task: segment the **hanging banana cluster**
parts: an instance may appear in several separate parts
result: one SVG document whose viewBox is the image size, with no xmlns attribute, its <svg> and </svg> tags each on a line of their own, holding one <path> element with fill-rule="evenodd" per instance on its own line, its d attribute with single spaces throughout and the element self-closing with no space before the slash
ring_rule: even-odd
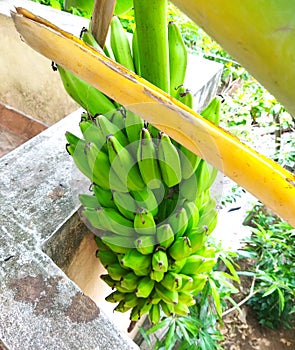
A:
<svg viewBox="0 0 295 350">
<path fill-rule="evenodd" d="M 65 89 L 88 112 L 82 114 L 80 128 L 83 135 L 83 140 L 68 132 L 66 136 L 68 142 L 67 149 L 80 171 L 91 180 L 93 193 L 79 195 L 83 208 L 82 215 L 97 234 L 96 240 L 98 247 L 97 256 L 108 272 L 100 278 L 115 290 L 105 299 L 110 302 L 118 303 L 114 310 L 121 312 L 131 311 L 130 320 L 136 321 L 147 312 L 152 323 L 158 323 L 162 311 L 168 316 L 175 314 L 188 315 L 189 307 L 195 303 L 194 295 L 202 290 L 206 282 L 206 276 L 216 263 L 215 250 L 205 246 L 206 239 L 215 227 L 217 219 L 216 202 L 211 198 L 209 190 L 216 176 L 216 170 L 196 155 L 177 143 L 129 110 L 118 105 L 94 88 L 61 67 L 58 67 Z M 186 51 L 179 30 L 173 22 L 168 26 L 169 36 L 170 66 L 170 92 L 192 108 L 192 95 L 183 86 L 186 69 Z M 111 55 L 116 61 L 139 74 L 141 70 L 137 52 L 136 34 L 134 35 L 131 49 L 125 32 L 118 18 L 114 17 L 111 23 L 110 46 L 105 48 L 106 54 Z M 220 103 L 218 99 L 213 99 L 202 115 L 218 124 Z M 89 32 L 85 29 L 82 34 L 82 39 L 100 50 Z"/>
</svg>

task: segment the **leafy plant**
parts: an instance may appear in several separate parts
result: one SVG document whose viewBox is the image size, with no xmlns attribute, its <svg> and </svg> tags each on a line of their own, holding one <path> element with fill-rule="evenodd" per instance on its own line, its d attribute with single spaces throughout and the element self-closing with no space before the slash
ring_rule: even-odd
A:
<svg viewBox="0 0 295 350">
<path fill-rule="evenodd" d="M 233 280 L 239 283 L 239 278 L 236 269 L 239 266 L 234 262 L 238 255 L 234 252 L 225 250 L 221 244 L 211 239 L 209 245 L 215 249 L 218 257 L 217 263 L 213 271 L 208 275 L 208 282 L 201 292 L 195 295 L 196 304 L 190 307 L 190 316 L 185 316 L 163 317 L 159 323 L 146 330 L 141 327 L 140 331 L 143 337 L 151 348 L 155 350 L 165 350 L 177 348 L 179 350 L 222 350 L 220 342 L 224 340 L 219 328 L 219 324 L 222 323 L 222 312 L 227 308 L 229 303 L 233 305 L 239 309 L 237 305 L 231 296 L 239 291 L 234 286 L 232 282 Z M 151 335 L 154 335 L 156 341 L 152 345 Z"/>
<path fill-rule="evenodd" d="M 272 217 L 265 220 L 264 227 L 260 224 L 256 224 L 257 228 L 253 229 L 253 233 L 251 237 L 245 241 L 247 242 L 246 251 L 254 253 L 255 259 L 255 264 L 253 267 L 256 277 L 256 284 L 255 288 L 256 292 L 250 299 L 248 303 L 256 311 L 258 318 L 260 324 L 273 328 L 278 328 L 279 326 L 290 327 L 294 319 L 293 314 L 295 310 L 295 249 L 294 245 L 295 231 L 290 225 L 276 218 Z M 260 222 L 262 217 L 260 216 Z"/>
</svg>

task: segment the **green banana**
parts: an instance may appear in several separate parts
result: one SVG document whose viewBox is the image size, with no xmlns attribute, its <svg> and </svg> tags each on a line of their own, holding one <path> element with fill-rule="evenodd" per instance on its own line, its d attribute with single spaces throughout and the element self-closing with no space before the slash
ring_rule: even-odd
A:
<svg viewBox="0 0 295 350">
<path fill-rule="evenodd" d="M 189 238 L 192 250 L 193 254 L 194 253 L 200 249 L 203 245 L 206 237 L 206 232 L 204 229 L 200 230 L 196 229 L 193 229 L 187 233 L 187 237 Z"/>
<path fill-rule="evenodd" d="M 121 262 L 124 267 L 127 267 L 132 269 L 137 272 L 136 268 L 145 269 L 146 269 L 150 268 L 152 256 L 150 255 L 144 255 L 140 253 L 135 249 L 129 249 L 123 257 L 122 256 Z"/>
<path fill-rule="evenodd" d="M 201 291 L 202 290 L 207 281 L 207 276 L 201 275 L 192 275 L 188 276 L 186 275 L 182 275 L 187 277 L 187 282 L 184 282 L 181 289 L 179 293 L 179 299 L 183 293 L 187 293 L 193 292 L 195 296 L 199 291 Z"/>
<path fill-rule="evenodd" d="M 96 209 L 91 209 L 87 208 L 81 211 L 84 218 L 86 218 L 87 222 L 91 224 L 91 226 L 99 230 L 106 230 L 106 228 L 103 223 L 102 223 L 98 214 L 97 213 L 98 208 Z"/>
<path fill-rule="evenodd" d="M 167 13 L 167 0 L 134 0 L 134 12 L 137 31 L 137 40 L 139 56 L 141 76 L 169 94 L 170 86 L 169 53 L 168 42 Z"/>
<path fill-rule="evenodd" d="M 174 305 L 174 313 L 178 315 L 185 316 L 187 316 L 190 312 L 189 308 L 186 304 L 182 303 L 178 303 L 177 305 Z"/>
<path fill-rule="evenodd" d="M 65 70 L 61 66 L 57 66 L 60 75 L 65 89 L 73 99 L 91 115 L 110 113 L 111 111 L 115 110 L 115 107 L 111 100 L 101 92 L 81 79 L 76 76 L 70 72 Z"/>
<path fill-rule="evenodd" d="M 161 283 L 164 287 L 170 290 L 175 290 L 177 291 L 181 289 L 182 285 L 182 276 L 176 273 L 170 271 L 166 273 Z"/>
<path fill-rule="evenodd" d="M 129 192 L 126 192 L 128 193 L 113 191 L 113 196 L 114 202 L 120 213 L 128 219 L 130 220 L 134 220 L 137 208 L 136 202 Z"/>
<path fill-rule="evenodd" d="M 218 97 L 214 97 L 207 106 L 208 107 L 205 107 L 200 114 L 206 119 L 210 121 L 216 125 L 219 125 L 220 119 L 220 114 L 221 102 L 219 98 Z"/>
<path fill-rule="evenodd" d="M 95 211 L 99 221 L 105 228 L 107 230 L 115 233 L 122 236 L 133 237 L 134 234 L 133 223 L 120 214 L 116 209 L 110 208 L 106 208 L 100 207 Z"/>
<path fill-rule="evenodd" d="M 194 288 L 194 280 L 192 276 L 184 274 L 178 274 L 181 276 L 182 280 L 182 286 L 179 292 L 179 295 L 182 292 L 191 292 Z"/>
<path fill-rule="evenodd" d="M 195 229 L 199 221 L 199 210 L 195 203 L 194 202 L 186 201 L 183 203 L 183 207 L 186 211 L 188 220 L 187 223 L 187 230 L 188 234 L 189 234 L 191 230 Z"/>
<path fill-rule="evenodd" d="M 101 187 L 97 185 L 93 185 L 92 188 L 93 191 L 100 205 L 100 206 L 110 208 L 116 208 L 116 206 L 113 199 L 113 195 L 112 191 L 108 190 L 109 189 L 104 189 Z"/>
<path fill-rule="evenodd" d="M 152 304 L 160 304 L 158 303 L 162 300 L 161 299 L 155 291 L 155 289 L 151 295 L 150 294 L 149 300 L 150 300 Z"/>
<path fill-rule="evenodd" d="M 113 292 L 106 297 L 105 300 L 112 303 L 116 303 L 121 301 L 125 299 L 126 295 L 125 293 L 120 292 L 117 290 Z"/>
<path fill-rule="evenodd" d="M 216 168 L 215 168 L 204 160 L 201 160 L 196 171 L 197 192 L 197 195 L 202 194 L 200 193 L 204 192 L 210 188 L 214 181 L 218 172 Z"/>
<path fill-rule="evenodd" d="M 135 69 L 136 74 L 140 76 L 141 75 L 140 66 L 140 61 L 138 47 L 137 36 L 137 32 L 136 27 L 133 32 L 132 41 L 132 51 L 133 61 Z"/>
<path fill-rule="evenodd" d="M 99 184 L 102 188 L 106 189 L 110 189 L 110 165 L 108 157 L 102 150 L 97 148 L 97 146 L 93 143 L 88 142 L 85 147 L 84 152 L 87 158 L 89 167 L 92 173 L 92 175 L 90 178 L 94 183 Z M 117 180 L 112 182 L 117 186 L 120 184 L 120 179 L 115 179 Z M 123 185 L 120 185 L 120 189 L 121 187 Z"/>
<path fill-rule="evenodd" d="M 150 275 L 149 275 L 151 279 L 157 282 L 163 281 L 162 280 L 164 277 L 165 273 L 163 271 L 159 271 L 151 270 Z"/>
<path fill-rule="evenodd" d="M 155 239 L 153 235 L 143 235 L 136 238 L 136 240 L 134 242 L 136 248 L 140 253 L 144 255 L 148 255 L 153 253 L 156 245 L 156 243 Z"/>
<path fill-rule="evenodd" d="M 97 115 L 94 119 L 94 121 L 98 135 L 96 135 L 96 138 L 102 139 L 105 143 L 107 136 L 111 134 L 115 136 L 123 147 L 127 146 L 128 144 L 128 140 L 124 133 L 122 129 L 119 128 L 119 127 L 109 120 L 103 115 Z"/>
<path fill-rule="evenodd" d="M 135 293 L 138 298 L 148 298 L 153 290 L 154 289 L 155 281 L 150 278 L 149 276 L 146 276 L 141 278 L 137 286 Z"/>
<path fill-rule="evenodd" d="M 191 177 L 195 172 L 201 160 L 201 158 L 183 146 L 181 144 L 178 149 L 180 158 L 182 171 L 182 175 L 183 179 L 187 179 Z"/>
<path fill-rule="evenodd" d="M 107 114 L 107 115 L 105 114 L 109 120 L 121 130 L 124 130 L 125 126 L 125 120 L 126 110 L 121 105 L 120 108 L 118 108 L 112 112 Z"/>
<path fill-rule="evenodd" d="M 185 105 L 192 109 L 193 108 L 194 100 L 192 92 L 188 89 L 183 86 L 181 86 L 177 89 L 175 98 Z"/>
<path fill-rule="evenodd" d="M 208 236 L 212 231 L 213 231 L 217 224 L 218 216 L 218 212 L 215 208 L 211 208 L 210 210 L 203 212 L 202 216 L 201 216 L 196 229 L 197 230 L 200 232 L 204 232 L 205 231 Z"/>
<path fill-rule="evenodd" d="M 155 251 L 152 256 L 152 268 L 154 271 L 165 272 L 168 270 L 169 263 L 168 262 L 168 258 L 166 252 L 160 249 L 159 249 Z"/>
<path fill-rule="evenodd" d="M 191 243 L 188 237 L 184 236 L 176 239 L 173 244 L 172 244 L 168 250 L 169 255 L 175 260 L 181 260 L 187 257 L 191 254 L 193 253 L 191 245 Z"/>
<path fill-rule="evenodd" d="M 207 246 L 203 245 L 195 254 L 200 255 L 203 257 L 208 258 L 214 258 L 216 255 L 216 248 L 212 246 Z"/>
<path fill-rule="evenodd" d="M 187 228 L 188 224 L 188 218 L 186 209 L 184 207 L 180 207 L 175 210 L 173 214 L 169 216 L 168 221 L 168 223 L 171 227 L 174 233 L 176 238 L 181 237 L 185 232 Z"/>
<path fill-rule="evenodd" d="M 80 129 L 86 142 L 90 142 L 95 144 L 98 149 L 104 148 L 103 149 L 103 151 L 106 151 L 105 142 L 105 137 L 101 137 L 101 135 L 99 135 L 100 130 L 94 125 L 92 121 L 88 120 L 83 120 L 83 118 L 79 124 L 80 128 Z"/>
<path fill-rule="evenodd" d="M 122 267 L 119 263 L 118 261 L 117 263 L 115 263 L 108 265 L 107 270 L 109 275 L 112 279 L 116 281 L 120 281 L 127 272 L 127 270 Z"/>
<path fill-rule="evenodd" d="M 173 316 L 174 312 L 174 303 L 173 305 L 165 302 L 165 301 L 161 300 L 159 304 L 162 310 L 167 317 L 169 317 Z"/>
<path fill-rule="evenodd" d="M 174 241 L 174 233 L 170 225 L 168 224 L 163 224 L 157 227 L 156 235 L 158 244 L 162 247 L 166 249 L 169 248 Z"/>
<path fill-rule="evenodd" d="M 193 281 L 193 287 L 192 291 L 194 295 L 196 295 L 201 291 L 202 291 L 206 283 L 207 283 L 208 277 L 203 275 L 192 275 Z"/>
<path fill-rule="evenodd" d="M 123 147 L 119 142 L 112 134 L 107 137 L 107 145 L 109 157 L 111 163 L 111 167 L 110 180 L 112 180 L 112 176 L 115 175 L 121 179 L 126 188 L 124 192 L 128 192 L 128 190 L 136 191 L 143 189 L 145 185 L 141 177 L 138 167 L 133 158 L 126 148 Z M 113 180 L 112 183 L 113 186 Z"/>
<path fill-rule="evenodd" d="M 178 303 L 178 292 L 174 290 L 170 290 L 166 288 L 159 283 L 158 282 L 155 286 L 155 290 L 157 293 L 165 303 L 175 305 Z"/>
<path fill-rule="evenodd" d="M 133 268 L 134 273 L 138 276 L 142 277 L 143 276 L 148 276 L 150 274 L 151 270 L 151 266 L 147 266 L 149 267 L 140 268 L 136 267 Z"/>
<path fill-rule="evenodd" d="M 95 49 L 100 53 L 105 55 L 105 53 L 103 49 L 101 47 L 97 42 L 92 34 L 89 30 L 84 28 L 84 29 L 81 33 L 81 39 L 90 46 Z"/>
<path fill-rule="evenodd" d="M 104 244 L 108 246 L 112 251 L 119 254 L 123 254 L 127 253 L 130 249 L 134 247 L 134 238 L 127 236 L 123 236 L 106 232 L 103 232 L 102 237 L 101 237 Z"/>
<path fill-rule="evenodd" d="M 142 300 L 145 302 L 141 302 L 143 303 L 139 305 L 139 315 L 141 318 L 144 314 L 149 313 L 149 312 L 151 309 L 153 305 L 149 300 L 150 299 L 145 300 L 145 299 Z"/>
<path fill-rule="evenodd" d="M 187 305 L 188 307 L 196 304 L 196 301 L 191 293 L 183 291 L 178 293 L 179 301 L 179 303 Z"/>
<path fill-rule="evenodd" d="M 96 197 L 96 196 L 85 194 L 79 194 L 78 199 L 79 197 L 79 200 L 85 209 L 86 208 L 91 209 L 95 209 L 101 206 L 100 205 L 100 204 Z"/>
<path fill-rule="evenodd" d="M 214 258 L 203 258 L 203 261 L 201 265 L 196 269 L 195 274 L 203 273 L 207 273 L 211 271 L 212 269 L 216 264 L 216 259 Z"/>
<path fill-rule="evenodd" d="M 187 61 L 188 57 L 186 48 L 179 28 L 175 22 L 168 22 L 168 34 L 169 56 L 170 78 L 170 94 L 175 97 L 177 93 L 177 88 L 183 84 L 185 79 L 187 66 Z"/>
<path fill-rule="evenodd" d="M 136 151 L 138 147 L 139 137 L 141 131 L 144 126 L 144 120 L 139 116 L 131 111 L 127 109 L 126 111 L 125 118 L 125 127 L 127 136 L 135 155 L 136 155 Z"/>
<path fill-rule="evenodd" d="M 100 237 L 96 236 L 95 235 L 94 239 L 98 248 L 98 250 L 96 254 L 98 254 L 99 251 L 108 251 L 111 249 L 106 245 L 105 245 Z"/>
<path fill-rule="evenodd" d="M 134 230 L 141 235 L 154 235 L 156 232 L 156 226 L 155 221 L 153 216 L 150 212 L 143 208 L 139 208 L 138 210 L 137 208 L 136 214 L 134 220 Z"/>
<path fill-rule="evenodd" d="M 118 305 L 114 308 L 114 311 L 124 313 L 130 310 L 132 307 L 126 305 L 125 301 L 123 300 L 121 301 L 120 301 Z"/>
<path fill-rule="evenodd" d="M 69 153 L 72 157 L 78 169 L 88 178 L 93 180 L 93 182 L 98 182 L 101 180 L 98 178 L 96 178 L 91 169 L 88 163 L 88 161 L 85 155 L 86 142 L 73 134 L 69 132 L 66 132 L 66 138 L 69 143 L 67 144 L 66 148 Z"/>
<path fill-rule="evenodd" d="M 138 303 L 139 301 L 137 297 L 134 293 L 126 293 L 125 295 L 124 302 L 124 306 L 131 308 L 135 307 Z"/>
<path fill-rule="evenodd" d="M 158 215 L 158 202 L 156 197 L 152 190 L 147 187 L 145 187 L 145 188 L 139 191 L 132 191 L 130 192 L 133 197 L 136 201 L 136 204 L 138 208 L 144 208 L 154 216 Z"/>
<path fill-rule="evenodd" d="M 171 263 L 170 264 L 168 270 L 172 272 L 179 273 L 185 264 L 186 262 L 186 258 L 181 258 L 183 259 L 175 260 Z"/>
<path fill-rule="evenodd" d="M 181 196 L 182 197 L 189 201 L 194 202 L 196 201 L 197 197 L 198 189 L 198 185 L 196 175 L 197 169 L 196 171 L 192 176 L 187 179 L 185 179 L 180 183 L 179 188 L 179 192 Z"/>
<path fill-rule="evenodd" d="M 111 264 L 118 263 L 118 259 L 116 254 L 112 251 L 111 250 L 107 250 L 101 251 L 100 249 L 97 253 L 97 257 L 99 258 L 102 265 L 106 268 Z"/>
<path fill-rule="evenodd" d="M 160 314 L 160 305 L 158 304 L 153 304 L 149 312 L 149 319 L 150 321 L 153 325 L 158 323 L 160 320 L 161 315 Z"/>
<path fill-rule="evenodd" d="M 181 172 L 181 165 L 179 155 L 176 147 L 172 143 L 168 135 L 163 132 L 159 133 L 158 157 L 160 167 L 163 180 L 168 187 L 172 187 L 180 183 L 182 177 Z"/>
<path fill-rule="evenodd" d="M 134 71 L 134 66 L 129 41 L 126 33 L 118 17 L 114 16 L 111 21 L 110 28 L 111 29 L 110 36 L 110 42 L 112 51 L 117 62 L 121 64 L 129 70 Z"/>
<path fill-rule="evenodd" d="M 181 274 L 192 275 L 197 273 L 197 271 L 200 267 L 205 259 L 205 258 L 202 257 L 197 255 L 191 255 L 186 259 L 186 263 L 185 264 L 181 270 Z"/>
<path fill-rule="evenodd" d="M 109 286 L 113 289 L 114 288 L 115 288 L 118 282 L 114 281 L 108 274 L 103 274 L 105 275 L 100 275 L 100 279 L 101 279 Z"/>
<path fill-rule="evenodd" d="M 161 174 L 158 162 L 156 158 L 156 149 L 152 138 L 147 128 L 142 128 L 140 133 L 140 137 L 139 142 L 137 153 L 137 160 L 140 171 L 143 179 L 145 183 L 148 187 L 152 189 L 159 188 L 162 180 L 161 178 Z"/>
<path fill-rule="evenodd" d="M 129 272 L 125 274 L 121 277 L 120 283 L 122 287 L 130 290 L 131 289 L 136 289 L 138 284 L 139 279 L 140 278 L 133 273 L 135 272 Z"/>
</svg>

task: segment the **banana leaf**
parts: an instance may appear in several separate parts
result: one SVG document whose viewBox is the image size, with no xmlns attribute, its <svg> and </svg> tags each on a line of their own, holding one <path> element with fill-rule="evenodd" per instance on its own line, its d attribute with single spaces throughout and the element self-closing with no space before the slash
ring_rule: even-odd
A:
<svg viewBox="0 0 295 350">
<path fill-rule="evenodd" d="M 22 8 L 18 8 L 12 14 L 15 25 L 25 42 L 38 52 L 62 66 L 97 88 L 110 97 L 139 115 L 159 129 L 163 131 L 180 143 L 203 158 L 250 192 L 292 225 L 295 226 L 295 177 L 276 163 L 243 144 L 236 138 L 221 128 L 206 120 L 197 113 L 124 67 L 99 53 L 77 38 L 59 29 L 59 28 Z"/>
</svg>

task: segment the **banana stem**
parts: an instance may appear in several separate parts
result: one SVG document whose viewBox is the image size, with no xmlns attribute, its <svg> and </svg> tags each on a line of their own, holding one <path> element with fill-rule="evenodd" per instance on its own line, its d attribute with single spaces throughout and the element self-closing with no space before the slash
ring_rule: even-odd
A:
<svg viewBox="0 0 295 350">
<path fill-rule="evenodd" d="M 95 0 L 91 21 L 90 25 L 92 34 L 100 46 L 104 48 L 109 26 L 113 15 L 115 6 L 116 0 Z"/>
<path fill-rule="evenodd" d="M 164 91 L 170 93 L 169 53 L 168 44 L 167 13 L 167 0 L 134 0 L 134 10 L 136 26 L 141 76 Z"/>
</svg>

